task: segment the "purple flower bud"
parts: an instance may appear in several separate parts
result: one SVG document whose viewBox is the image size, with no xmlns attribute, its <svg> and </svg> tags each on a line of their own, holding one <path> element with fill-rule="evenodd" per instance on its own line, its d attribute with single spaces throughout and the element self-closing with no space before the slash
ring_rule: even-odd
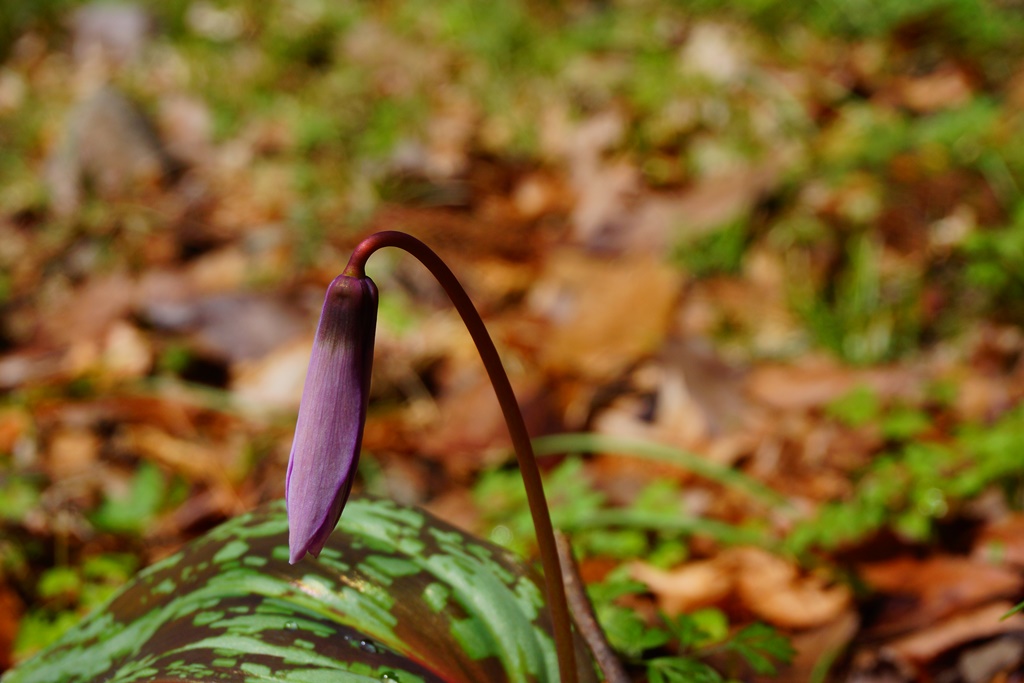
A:
<svg viewBox="0 0 1024 683">
<path fill-rule="evenodd" d="M 373 354 L 378 298 L 377 288 L 369 278 L 340 275 L 328 288 L 307 371 L 286 478 L 286 496 L 289 525 L 290 563 L 294 564 L 307 553 L 318 556 L 337 523 L 350 491 L 359 456 L 367 407 Z"/>
</svg>

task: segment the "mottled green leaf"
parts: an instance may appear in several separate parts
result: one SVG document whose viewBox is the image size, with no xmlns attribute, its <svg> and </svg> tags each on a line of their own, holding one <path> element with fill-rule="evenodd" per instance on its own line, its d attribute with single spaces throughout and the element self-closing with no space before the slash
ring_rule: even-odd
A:
<svg viewBox="0 0 1024 683">
<path fill-rule="evenodd" d="M 508 552 L 473 538 L 423 512 L 379 499 L 351 499 L 339 525 L 320 557 L 288 565 L 287 522 L 283 505 L 278 503 L 225 524 L 143 572 L 103 606 L 40 655 L 3 677 L 2 683 L 208 681 L 235 683 L 272 681 L 309 683 L 344 680 L 539 682 L 558 680 L 554 647 L 537 577 Z M 578 645 L 583 681 L 594 681 L 585 647 Z"/>
</svg>

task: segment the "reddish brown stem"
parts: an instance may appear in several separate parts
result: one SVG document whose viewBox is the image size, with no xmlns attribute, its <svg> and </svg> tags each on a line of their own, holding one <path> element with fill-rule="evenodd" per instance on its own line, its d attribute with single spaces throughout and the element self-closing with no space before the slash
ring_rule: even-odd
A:
<svg viewBox="0 0 1024 683">
<path fill-rule="evenodd" d="M 424 243 L 404 232 L 384 231 L 369 236 L 356 247 L 344 272 L 348 276 L 365 278 L 365 263 L 374 252 L 385 247 L 395 247 L 410 253 L 424 265 L 443 287 L 463 320 L 478 350 L 495 392 L 508 427 L 523 479 L 537 537 L 544 574 L 548 606 L 552 620 L 555 644 L 559 659 L 560 679 L 563 683 L 574 683 L 578 680 L 570 618 L 555 538 L 541 479 L 527 429 L 514 393 L 497 351 L 478 312 L 456 277 L 444 262 Z"/>
</svg>

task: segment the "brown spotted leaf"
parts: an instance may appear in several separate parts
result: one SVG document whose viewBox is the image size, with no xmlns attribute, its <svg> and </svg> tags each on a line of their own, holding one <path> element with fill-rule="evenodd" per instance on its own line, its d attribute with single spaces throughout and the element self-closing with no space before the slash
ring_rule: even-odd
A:
<svg viewBox="0 0 1024 683">
<path fill-rule="evenodd" d="M 140 574 L 111 600 L 44 652 L 2 678 L 4 683 L 188 681 L 195 682 L 374 680 L 469 682 L 474 681 L 557 681 L 557 667 L 550 625 L 537 578 L 506 551 L 474 539 L 422 511 L 399 506 L 389 501 L 359 498 L 350 501 L 341 522 L 317 561 L 309 557 L 293 566 L 288 564 L 287 519 L 280 503 L 232 520 Z M 593 681 L 591 668 L 584 663 L 580 680 Z M 591 661 L 579 644 L 579 662 Z"/>
</svg>

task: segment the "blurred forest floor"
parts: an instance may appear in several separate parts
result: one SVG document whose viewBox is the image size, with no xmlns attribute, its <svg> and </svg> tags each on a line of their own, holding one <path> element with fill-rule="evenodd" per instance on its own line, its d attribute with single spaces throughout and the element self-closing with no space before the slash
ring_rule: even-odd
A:
<svg viewBox="0 0 1024 683">
<path fill-rule="evenodd" d="M 1024 681 L 1024 615 L 1002 618 L 1024 595 L 1024 10 L 1017 3 L 976 0 L 777 2 L 394 1 L 194 2 L 95 4 L 49 0 L 0 7 L 0 671 L 47 643 L 139 569 L 231 516 L 281 496 L 295 414 L 322 294 L 360 237 L 379 229 L 405 229 L 436 248 L 468 287 L 501 350 L 545 461 L 556 525 L 570 532 L 610 640 L 638 679 L 674 681 L 658 658 L 685 657 L 739 681 Z M 439 289 L 411 259 L 384 253 L 369 268 L 382 293 L 371 407 L 358 488 L 429 509 L 491 540 L 531 553 L 529 525 L 500 414 L 473 348 Z M 725 646 L 738 628 L 764 622 L 791 641 L 796 656 L 775 673 Z"/>
</svg>

